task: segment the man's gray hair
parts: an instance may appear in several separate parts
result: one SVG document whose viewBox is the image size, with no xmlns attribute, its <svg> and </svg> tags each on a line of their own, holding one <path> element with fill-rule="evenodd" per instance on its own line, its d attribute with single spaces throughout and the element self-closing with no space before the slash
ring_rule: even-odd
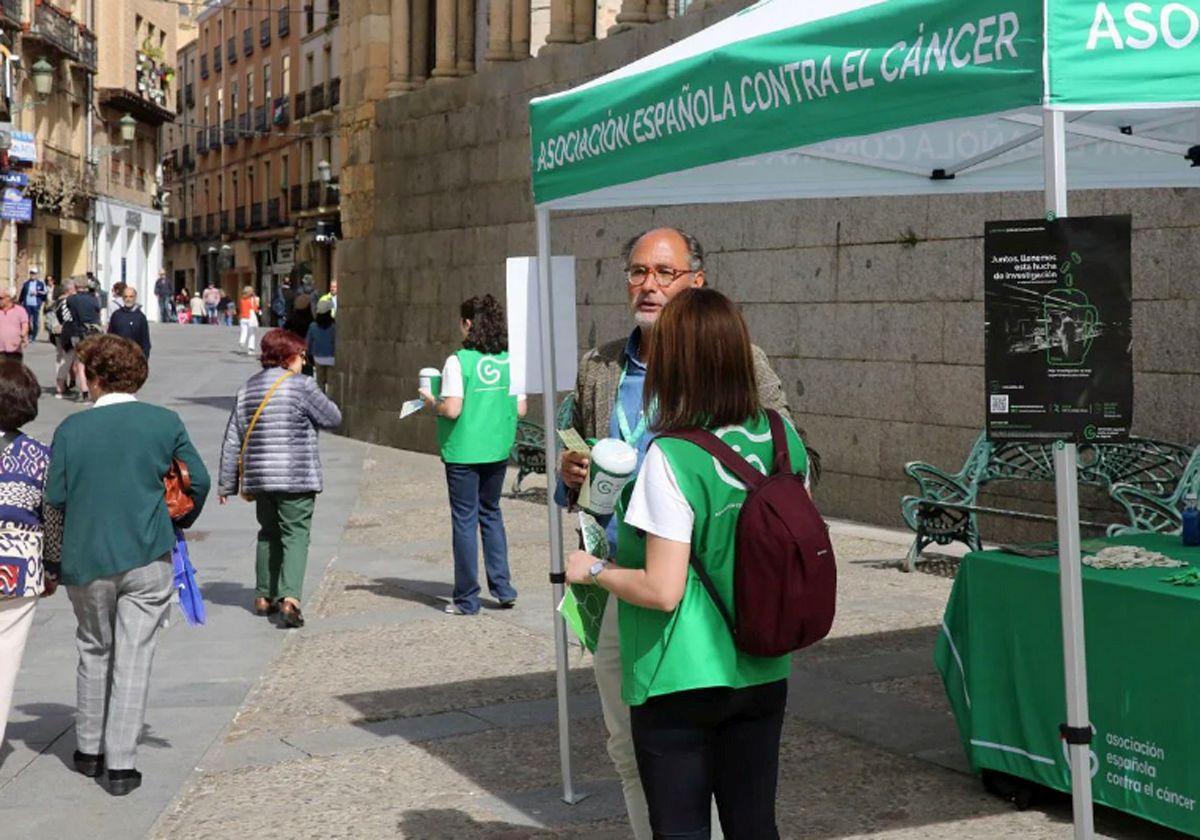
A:
<svg viewBox="0 0 1200 840">
<path fill-rule="evenodd" d="M 705 253 L 703 247 L 695 237 L 680 228 L 672 226 L 660 226 L 644 231 L 633 237 L 626 243 L 622 251 L 622 256 L 624 263 L 628 268 L 632 253 L 641 239 L 650 233 L 659 230 L 667 230 L 672 231 L 679 235 L 686 245 L 689 257 L 689 269 L 694 272 L 704 270 Z"/>
<path fill-rule="evenodd" d="M 11 286 L 0 286 L 0 295 L 8 296 L 15 299 L 18 293 L 16 288 Z"/>
</svg>

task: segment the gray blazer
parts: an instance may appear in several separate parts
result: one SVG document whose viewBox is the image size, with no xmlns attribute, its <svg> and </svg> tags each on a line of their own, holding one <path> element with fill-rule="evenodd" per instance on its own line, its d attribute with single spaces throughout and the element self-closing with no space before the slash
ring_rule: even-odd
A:
<svg viewBox="0 0 1200 840">
<path fill-rule="evenodd" d="M 289 493 L 321 492 L 323 485 L 317 434 L 319 428 L 331 429 L 340 425 L 342 418 L 339 408 L 320 391 L 312 378 L 304 375 L 295 375 L 287 379 L 271 398 L 253 431 L 246 450 L 244 469 L 244 487 L 238 487 L 238 459 L 246 429 L 266 394 L 284 372 L 283 368 L 270 368 L 255 374 L 239 389 L 234 408 L 230 415 L 222 447 L 218 489 L 219 495 L 230 496 L 242 492 L 254 494 L 274 492 Z"/>
</svg>

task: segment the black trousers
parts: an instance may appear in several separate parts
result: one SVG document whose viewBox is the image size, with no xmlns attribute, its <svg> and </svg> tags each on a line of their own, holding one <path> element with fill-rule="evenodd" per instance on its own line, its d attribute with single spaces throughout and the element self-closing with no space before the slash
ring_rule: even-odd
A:
<svg viewBox="0 0 1200 840">
<path fill-rule="evenodd" d="M 781 732 L 787 697 L 787 680 L 742 689 L 718 688 L 687 691 L 655 697 L 631 709 L 631 729 L 639 771 L 648 804 L 651 825 L 656 839 L 709 840 L 711 829 L 711 801 L 715 797 L 726 840 L 777 840 L 779 836 L 775 818 L 775 808 Z"/>
</svg>

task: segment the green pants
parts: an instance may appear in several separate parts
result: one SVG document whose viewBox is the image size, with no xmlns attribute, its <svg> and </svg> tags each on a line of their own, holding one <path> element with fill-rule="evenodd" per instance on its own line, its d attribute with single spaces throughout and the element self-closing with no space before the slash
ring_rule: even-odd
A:
<svg viewBox="0 0 1200 840">
<path fill-rule="evenodd" d="M 300 602 L 307 562 L 312 519 L 315 503 L 315 492 L 302 493 L 267 493 L 258 495 L 255 500 L 257 520 L 260 526 L 257 542 L 256 588 L 258 596 L 267 598 L 273 601 L 285 597 Z"/>
</svg>

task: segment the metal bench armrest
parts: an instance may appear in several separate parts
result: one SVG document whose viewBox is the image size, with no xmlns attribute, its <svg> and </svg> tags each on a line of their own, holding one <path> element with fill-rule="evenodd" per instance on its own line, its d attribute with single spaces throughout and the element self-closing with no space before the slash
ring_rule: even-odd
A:
<svg viewBox="0 0 1200 840">
<path fill-rule="evenodd" d="M 1168 533 L 1177 533 L 1181 527 L 1181 514 L 1172 499 L 1160 497 L 1131 484 L 1117 484 L 1110 489 L 1110 497 L 1124 509 L 1130 524 L 1116 524 L 1110 527 L 1109 534 L 1114 535 L 1133 532 Z"/>
</svg>

